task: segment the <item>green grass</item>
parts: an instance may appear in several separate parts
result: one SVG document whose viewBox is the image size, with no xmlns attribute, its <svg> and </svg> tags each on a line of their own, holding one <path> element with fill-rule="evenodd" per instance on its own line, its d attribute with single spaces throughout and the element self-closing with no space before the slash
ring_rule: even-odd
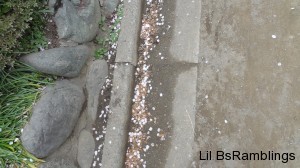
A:
<svg viewBox="0 0 300 168">
<path fill-rule="evenodd" d="M 4 167 L 4 165 L 13 165 L 19 167 L 34 167 L 37 163 L 42 161 L 37 159 L 33 156 L 24 150 L 21 144 L 19 139 L 21 134 L 21 130 L 30 117 L 30 112 L 33 105 L 39 97 L 41 90 L 44 86 L 53 82 L 54 78 L 37 72 L 31 68 L 21 63 L 15 62 L 15 67 L 10 70 L 4 71 L 0 71 L 0 167 Z"/>
<path fill-rule="evenodd" d="M 38 10 L 33 10 L 30 16 L 32 17 L 21 37 L 16 38 L 17 40 L 16 45 L 12 47 L 6 52 L 1 51 L 0 54 L 7 56 L 8 58 L 12 58 L 15 63 L 7 66 L 2 71 L 0 67 L 0 168 L 9 167 L 36 167 L 42 160 L 37 159 L 23 148 L 20 140 L 21 130 L 28 121 L 31 114 L 31 109 L 39 97 L 43 87 L 49 84 L 53 83 L 55 77 L 42 74 L 23 64 L 15 61 L 15 59 L 22 54 L 37 52 L 41 48 L 47 48 L 47 43 L 44 34 L 44 20 L 43 6 Z M 108 37 L 103 39 L 97 40 L 100 47 L 96 52 L 95 58 L 102 58 L 107 55 L 110 44 L 117 42 L 120 30 L 110 29 Z M 121 23 L 120 22 L 123 15 L 123 6 L 121 3 L 117 10 L 117 18 L 112 28 Z M 106 31 L 104 28 L 105 19 L 103 16 L 99 22 L 99 26 L 101 30 Z"/>
<path fill-rule="evenodd" d="M 48 84 L 53 82 L 54 78 L 37 72 L 31 68 L 23 64 L 16 61 L 16 58 L 23 54 L 38 52 L 42 48 L 47 48 L 47 43 L 44 32 L 45 20 L 45 8 L 40 0 L 21 1 L 15 0 L 13 1 L 5 0 L 5 4 L 19 4 L 23 5 L 28 2 L 32 4 L 22 8 L 26 8 L 26 11 L 20 9 L 20 11 L 14 10 L 7 14 L 8 16 L 21 14 L 22 16 L 30 17 L 28 20 L 24 19 L 20 21 L 10 21 L 12 27 L 19 27 L 18 23 L 20 22 L 24 23 L 22 30 L 15 30 L 19 34 L 17 35 L 10 33 L 9 29 L 0 29 L 0 34 L 11 37 L 2 41 L 4 46 L 10 44 L 8 48 L 0 48 L 0 168 L 9 167 L 35 167 L 42 161 L 34 157 L 23 148 L 20 140 L 21 130 L 28 121 L 30 117 L 31 108 L 38 98 L 41 92 L 41 88 Z M 9 65 L 5 65 L 5 60 L 1 62 L 1 58 L 10 58 Z M 0 3 L 0 10 L 4 7 L 2 3 Z M 1 15 L 5 18 L 7 16 Z M 19 18 L 17 15 L 15 18 Z"/>
<path fill-rule="evenodd" d="M 114 23 L 111 27 L 113 28 L 108 31 L 109 36 L 105 38 L 97 39 L 97 43 L 101 46 L 95 52 L 95 58 L 97 59 L 101 59 L 108 55 L 107 54 L 109 50 L 109 44 L 113 44 L 113 43 L 117 42 L 119 36 L 120 30 L 118 29 L 114 29 L 117 25 L 121 23 L 121 20 L 123 16 L 123 4 L 120 4 L 117 9 L 116 12 L 117 18 Z M 103 16 L 99 22 L 99 28 L 103 31 L 105 31 L 104 27 L 105 19 Z"/>
</svg>

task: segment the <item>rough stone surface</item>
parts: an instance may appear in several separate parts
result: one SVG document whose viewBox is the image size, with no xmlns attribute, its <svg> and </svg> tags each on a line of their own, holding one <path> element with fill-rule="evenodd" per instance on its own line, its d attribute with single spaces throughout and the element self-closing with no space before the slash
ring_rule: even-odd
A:
<svg viewBox="0 0 300 168">
<path fill-rule="evenodd" d="M 48 156 L 45 158 L 42 159 L 46 161 L 47 164 L 49 162 L 54 164 L 55 163 L 59 162 L 62 160 L 68 161 L 71 165 L 71 163 L 77 167 L 79 167 L 77 159 L 78 151 L 78 145 L 80 133 L 85 129 L 86 125 L 86 111 L 83 111 L 76 124 L 75 128 L 73 129 L 72 133 L 62 145 L 52 153 Z"/>
<path fill-rule="evenodd" d="M 25 127 L 21 137 L 22 143 L 27 150 L 34 155 L 39 158 L 43 158 L 47 156 L 61 145 L 68 137 L 71 133 L 77 121 L 83 106 L 85 99 L 85 97 L 82 89 L 66 80 L 61 81 L 57 81 L 54 86 L 48 86 L 44 91 L 40 99 L 34 107 L 32 116 L 29 122 Z"/>
<path fill-rule="evenodd" d="M 94 122 L 96 118 L 97 111 L 99 103 L 99 98 L 100 92 L 108 74 L 108 67 L 106 61 L 102 60 L 95 60 L 90 66 L 88 71 L 86 83 L 86 87 L 88 94 L 88 102 L 87 107 L 88 115 L 88 119 L 90 122 Z"/>
<path fill-rule="evenodd" d="M 95 147 L 95 144 L 94 139 L 91 133 L 85 130 L 82 130 L 79 137 L 78 150 L 77 161 L 81 168 L 90 168 L 93 160 L 94 151 Z"/>
<path fill-rule="evenodd" d="M 120 1 L 121 0 L 103 0 L 103 4 L 104 10 L 105 15 L 108 16 L 112 14 L 118 5 Z"/>
<path fill-rule="evenodd" d="M 42 165 L 38 168 L 77 168 L 77 167 L 72 161 L 63 159 L 57 159 L 52 161 L 51 161 L 41 164 Z"/>
<path fill-rule="evenodd" d="M 87 46 L 81 45 L 82 46 L 70 47 L 64 47 L 51 49 L 36 53 L 31 54 L 21 57 L 21 61 L 37 69 L 37 70 L 42 72 L 59 76 L 69 77 L 73 77 L 78 76 L 79 73 L 86 61 L 89 55 L 90 56 L 91 55 L 91 51 Z"/>
<path fill-rule="evenodd" d="M 55 5 L 57 5 L 57 0 L 49 0 L 48 2 L 48 6 L 51 13 L 54 14 L 55 10 Z"/>
<path fill-rule="evenodd" d="M 67 39 L 60 39 L 59 42 L 60 46 L 63 47 L 72 47 L 80 45 L 79 44 L 71 40 Z"/>
<path fill-rule="evenodd" d="M 73 4 L 77 6 L 80 5 L 81 0 L 72 0 L 70 1 L 74 3 Z"/>
<path fill-rule="evenodd" d="M 137 63 L 138 48 L 138 44 L 140 29 L 141 21 L 142 1 L 138 0 L 135 0 L 130 2 L 126 0 L 125 2 L 124 0 L 124 16 L 121 22 L 121 30 L 118 42 L 118 49 L 116 58 L 116 62 L 128 62 L 135 66 Z"/>
<path fill-rule="evenodd" d="M 125 160 L 125 156 L 127 140 L 129 119 L 131 114 L 131 102 L 133 90 L 133 83 L 134 79 L 133 72 L 134 69 L 132 65 L 128 65 L 124 64 L 117 64 L 117 67 L 114 71 L 113 87 L 110 104 L 110 108 L 112 112 L 109 117 L 106 130 L 107 132 L 105 136 L 105 145 L 103 151 L 102 162 L 102 166 L 104 167 L 119 168 L 124 167 Z"/>
<path fill-rule="evenodd" d="M 90 0 L 83 3 L 79 3 L 75 1 L 71 2 L 67 0 L 63 0 L 63 7 L 59 8 L 56 14 L 54 19 L 56 23 L 57 27 L 57 31 L 60 39 L 69 39 L 75 42 L 79 43 L 83 43 L 88 42 L 94 39 L 97 34 L 98 30 L 98 22 L 101 17 L 100 6 L 98 0 Z"/>
</svg>

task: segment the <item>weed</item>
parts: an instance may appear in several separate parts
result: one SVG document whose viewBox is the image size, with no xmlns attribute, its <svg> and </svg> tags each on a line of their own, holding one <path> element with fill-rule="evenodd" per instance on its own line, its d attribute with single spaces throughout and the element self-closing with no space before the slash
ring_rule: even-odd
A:
<svg viewBox="0 0 300 168">
<path fill-rule="evenodd" d="M 108 51 L 108 49 L 106 48 L 98 48 L 100 49 L 96 50 L 95 57 L 97 59 L 102 59 Z"/>
<path fill-rule="evenodd" d="M 119 29 L 115 29 L 113 28 L 118 26 L 121 22 L 121 20 L 123 16 L 123 4 L 120 4 L 117 9 L 116 12 L 116 17 L 114 18 L 114 22 L 112 22 L 111 28 L 108 33 L 110 35 L 106 38 L 101 39 L 97 39 L 97 43 L 98 43 L 100 47 L 95 52 L 95 58 L 97 59 L 101 59 L 107 56 L 111 44 L 117 43 L 119 35 L 120 31 Z M 99 22 L 99 26 L 104 32 L 105 28 L 104 30 L 105 17 L 102 17 L 100 21 Z"/>
<path fill-rule="evenodd" d="M 105 16 L 101 16 L 99 23 L 99 28 L 103 31 L 105 31 L 104 24 L 105 26 L 105 18 L 106 20 Z"/>
</svg>

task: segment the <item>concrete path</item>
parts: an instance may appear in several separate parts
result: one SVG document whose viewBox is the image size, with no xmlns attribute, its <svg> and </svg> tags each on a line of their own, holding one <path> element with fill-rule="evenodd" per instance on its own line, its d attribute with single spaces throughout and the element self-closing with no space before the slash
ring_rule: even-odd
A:
<svg viewBox="0 0 300 168">
<path fill-rule="evenodd" d="M 239 161 L 235 160 L 221 161 L 200 161 L 196 157 L 197 166 L 204 168 L 209 167 L 299 167 L 300 163 L 300 88 L 300 82 L 299 78 L 300 70 L 300 47 L 300 1 L 294 0 L 279 1 L 271 0 L 266 1 L 256 0 L 229 0 L 225 1 L 213 0 L 202 0 L 201 11 L 201 17 L 200 62 L 198 67 L 197 106 L 195 140 L 198 146 L 194 152 L 204 151 L 212 151 L 214 160 L 216 150 L 222 150 L 229 153 L 235 150 L 242 152 L 265 152 L 272 151 L 280 153 L 295 153 L 297 160 L 290 160 L 286 163 L 282 163 L 282 158 L 278 161 Z"/>
<path fill-rule="evenodd" d="M 146 99 L 153 121 L 146 124 L 144 129 L 149 137 L 145 145 L 147 150 L 142 151 L 141 155 L 147 167 L 154 168 L 231 167 L 299 167 L 300 163 L 300 89 L 297 88 L 300 84 L 300 56 L 300 2 L 296 0 L 277 1 L 247 0 L 165 0 L 162 11 L 165 21 L 159 33 L 160 43 L 150 52 L 151 76 L 151 85 L 153 89 Z M 233 151 L 250 152 L 280 153 L 280 160 L 274 161 L 260 161 L 216 160 L 216 151 L 222 151 L 232 153 Z M 203 154 L 207 151 L 212 151 L 212 160 L 200 160 L 200 150 Z M 291 156 L 285 164 L 283 153 L 295 153 L 295 161 Z"/>
</svg>

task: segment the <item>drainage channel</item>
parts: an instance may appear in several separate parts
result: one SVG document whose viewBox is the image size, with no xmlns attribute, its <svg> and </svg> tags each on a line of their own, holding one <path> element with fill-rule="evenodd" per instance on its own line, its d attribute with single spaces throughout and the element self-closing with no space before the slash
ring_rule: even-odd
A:
<svg viewBox="0 0 300 168">
<path fill-rule="evenodd" d="M 151 128 L 146 130 L 147 124 L 150 123 L 156 122 L 155 118 L 152 117 L 151 112 L 156 107 L 150 107 L 147 101 L 147 98 L 153 89 L 152 84 L 152 80 L 151 65 L 149 61 L 152 56 L 151 55 L 160 41 L 158 34 L 159 34 L 159 30 L 164 24 L 164 17 L 161 13 L 163 6 L 163 2 L 160 0 L 147 0 L 144 5 L 144 9 L 141 28 L 140 37 L 140 43 L 138 52 L 138 60 L 135 72 L 135 76 L 134 93 L 132 101 L 133 102 L 131 111 L 131 115 L 129 128 L 127 149 L 126 153 L 125 166 L 128 167 L 146 167 L 147 165 L 145 152 L 151 148 L 151 144 L 146 143 L 150 138 L 150 132 L 153 131 Z M 159 129 L 157 135 L 161 140 L 165 140 L 165 136 L 164 131 Z M 161 92 L 159 96 L 164 96 Z"/>
<path fill-rule="evenodd" d="M 96 143 L 96 147 L 94 153 L 93 161 L 92 163 L 92 167 L 101 167 L 102 156 L 103 152 L 105 133 L 106 135 L 106 129 L 108 117 L 110 113 L 111 113 L 109 104 L 110 104 L 112 88 L 113 84 L 113 77 L 114 71 L 117 66 L 115 62 L 116 58 L 117 46 L 118 44 L 117 39 L 112 40 L 114 41 L 109 41 L 109 48 L 105 58 L 108 64 L 109 70 L 108 76 L 102 88 L 99 98 L 99 105 L 97 114 L 97 118 L 95 122 L 95 124 L 93 128 L 93 135 Z M 123 16 L 122 15 L 124 6 L 123 2 L 121 2 L 114 13 L 112 14 L 108 24 L 109 30 L 112 30 L 108 36 L 113 36 L 113 38 L 118 38 L 120 31 L 121 27 L 120 22 L 121 21 Z"/>
<path fill-rule="evenodd" d="M 125 36 L 121 32 L 117 56 L 117 60 L 122 60 L 118 64 L 119 67 L 115 69 L 113 92 L 110 104 L 112 112 L 109 117 L 106 131 L 105 144 L 103 151 L 102 167 L 189 167 L 194 164 L 192 160 L 194 156 L 193 150 L 194 140 L 194 129 L 196 96 L 197 70 L 199 51 L 199 31 L 200 1 L 192 1 L 189 4 L 180 0 L 169 1 L 155 0 L 147 0 L 145 1 L 143 10 L 136 10 L 142 7 L 141 1 L 129 1 L 124 1 L 126 8 L 122 25 L 130 33 Z M 130 62 L 128 66 L 125 65 L 126 62 Z M 139 35 L 139 40 L 135 40 Z M 120 59 L 118 55 L 124 57 Z M 134 35 L 135 39 L 131 39 Z"/>
</svg>

